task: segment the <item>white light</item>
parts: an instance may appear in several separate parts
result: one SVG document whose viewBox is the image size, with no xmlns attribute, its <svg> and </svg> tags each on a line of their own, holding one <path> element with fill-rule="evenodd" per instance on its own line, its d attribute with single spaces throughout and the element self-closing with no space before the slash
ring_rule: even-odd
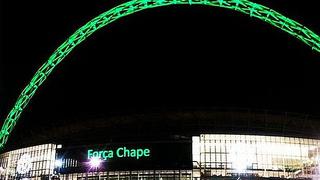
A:
<svg viewBox="0 0 320 180">
<path fill-rule="evenodd" d="M 31 170 L 32 162 L 31 156 L 29 154 L 25 154 L 21 156 L 17 163 L 17 172 L 20 174 L 25 174 L 29 172 Z"/>
<path fill-rule="evenodd" d="M 91 158 L 89 163 L 90 163 L 91 168 L 98 168 L 100 165 L 102 161 L 100 161 L 102 160 L 96 157 L 92 157 L 94 158 Z"/>
<path fill-rule="evenodd" d="M 6 171 L 5 170 L 1 165 L 0 167 L 0 174 L 2 174 Z"/>
<path fill-rule="evenodd" d="M 55 166 L 57 167 L 61 167 L 62 165 L 62 160 L 61 159 L 57 159 L 56 161 L 55 159 Z"/>
<path fill-rule="evenodd" d="M 254 154 L 254 150 L 252 146 L 247 144 L 234 144 L 232 148 L 230 153 L 231 155 L 231 159 L 233 166 L 235 169 L 237 173 L 241 173 L 245 172 L 248 166 L 252 165 Z"/>
</svg>

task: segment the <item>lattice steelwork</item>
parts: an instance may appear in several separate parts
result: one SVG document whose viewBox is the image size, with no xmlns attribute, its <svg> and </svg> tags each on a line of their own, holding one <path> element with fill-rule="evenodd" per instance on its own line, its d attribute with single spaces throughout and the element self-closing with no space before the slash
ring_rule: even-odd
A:
<svg viewBox="0 0 320 180">
<path fill-rule="evenodd" d="M 320 37 L 316 34 L 296 21 L 292 20 L 269 8 L 262 5 L 245 0 L 131 0 L 131 1 L 124 3 L 109 10 L 93 19 L 79 29 L 64 42 L 39 69 L 33 77 L 30 83 L 25 88 L 20 95 L 14 106 L 6 118 L 0 133 L 0 148 L 3 148 L 7 140 L 9 135 L 14 127 L 22 112 L 38 88 L 46 79 L 57 65 L 79 44 L 86 39 L 86 38 L 99 29 L 120 18 L 145 9 L 171 5 L 205 5 L 225 8 L 241 12 L 266 22 L 294 36 L 320 53 Z"/>
</svg>

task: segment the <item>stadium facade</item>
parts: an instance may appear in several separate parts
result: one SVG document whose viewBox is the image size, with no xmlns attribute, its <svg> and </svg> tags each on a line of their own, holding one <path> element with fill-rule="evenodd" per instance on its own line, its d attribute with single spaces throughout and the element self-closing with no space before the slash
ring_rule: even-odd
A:
<svg viewBox="0 0 320 180">
<path fill-rule="evenodd" d="M 0 155 L 0 173 L 1 179 L 128 179 L 162 179 L 249 179 L 256 178 L 260 179 L 273 178 L 301 178 L 320 179 L 320 140 L 317 135 L 318 120 L 304 115 L 290 115 L 286 113 L 276 115 L 263 112 L 241 111 L 189 111 L 176 113 L 144 115 L 142 119 L 149 119 L 156 128 L 155 118 L 163 122 L 171 122 L 183 127 L 185 134 L 181 129 L 175 131 L 179 134 L 172 135 L 173 130 L 169 132 L 171 138 L 124 138 L 120 141 L 106 139 L 105 133 L 99 133 L 84 140 L 71 137 L 63 137 L 69 141 L 59 141 L 49 142 L 36 145 L 31 145 L 7 150 Z M 128 119 L 134 122 L 142 116 L 126 117 L 114 117 L 115 120 L 119 118 L 129 124 Z M 195 122 L 200 127 L 191 131 L 189 127 L 195 127 Z M 159 132 L 164 130 L 159 126 L 160 130 L 152 132 L 165 136 Z M 180 120 L 185 120 L 183 125 L 176 123 Z M 193 125 L 189 124 L 193 118 Z M 100 128 L 105 129 L 99 123 Z M 295 127 L 299 124 L 300 128 Z"/>
</svg>

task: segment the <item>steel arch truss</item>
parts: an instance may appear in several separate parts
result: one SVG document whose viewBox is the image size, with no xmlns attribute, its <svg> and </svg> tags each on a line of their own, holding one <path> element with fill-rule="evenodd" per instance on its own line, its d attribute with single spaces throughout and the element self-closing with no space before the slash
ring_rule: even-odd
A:
<svg viewBox="0 0 320 180">
<path fill-rule="evenodd" d="M 316 34 L 296 21 L 292 20 L 273 10 L 262 5 L 245 0 L 131 0 L 131 1 L 124 3 L 109 10 L 101 14 L 90 21 L 79 29 L 66 40 L 62 45 L 58 47 L 50 57 L 38 70 L 28 85 L 27 85 L 18 98 L 14 106 L 9 113 L 5 120 L 0 132 L 0 148 L 3 148 L 7 141 L 9 136 L 17 122 L 22 112 L 26 107 L 36 91 L 51 73 L 56 66 L 77 46 L 89 36 L 99 29 L 120 18 L 145 9 L 171 5 L 204 5 L 225 8 L 237 11 L 259 19 L 268 23 L 288 33 L 297 38 L 316 51 L 320 53 L 320 37 Z"/>
</svg>

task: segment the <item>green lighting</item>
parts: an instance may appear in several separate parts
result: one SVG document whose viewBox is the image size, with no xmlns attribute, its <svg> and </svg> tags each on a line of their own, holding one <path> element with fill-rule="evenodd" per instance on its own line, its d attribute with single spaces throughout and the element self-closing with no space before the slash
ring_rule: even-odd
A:
<svg viewBox="0 0 320 180">
<path fill-rule="evenodd" d="M 91 149 L 89 150 L 88 151 L 88 159 L 90 159 L 94 157 L 100 158 L 105 160 L 113 158 L 113 154 L 114 154 L 112 150 L 95 151 Z"/>
<path fill-rule="evenodd" d="M 120 18 L 146 9 L 164 6 L 175 5 L 204 5 L 224 8 L 240 12 L 251 16 L 257 18 L 278 28 L 297 38 L 317 52 L 320 52 L 320 37 L 309 29 L 297 22 L 284 16 L 281 14 L 269 8 L 262 5 L 245 0 L 131 0 L 131 1 L 121 4 L 99 15 L 80 28 L 58 47 L 50 57 L 38 70 L 18 98 L 14 106 L 9 113 L 4 122 L 0 132 L 0 148 L 3 148 L 7 141 L 9 136 L 17 122 L 21 114 L 36 91 L 51 73 L 56 66 L 79 44 L 92 34 L 99 29 Z"/>
<path fill-rule="evenodd" d="M 136 149 L 127 149 L 127 147 L 119 147 L 115 152 L 115 154 L 113 150 L 102 150 L 96 151 L 92 149 L 89 149 L 87 155 L 88 153 L 87 158 L 90 159 L 95 157 L 96 158 L 100 158 L 104 160 L 110 159 L 114 158 L 114 154 L 116 158 L 136 158 L 137 160 L 141 158 L 142 157 L 149 157 L 150 155 L 150 149 L 140 149 L 142 148 Z"/>
</svg>

